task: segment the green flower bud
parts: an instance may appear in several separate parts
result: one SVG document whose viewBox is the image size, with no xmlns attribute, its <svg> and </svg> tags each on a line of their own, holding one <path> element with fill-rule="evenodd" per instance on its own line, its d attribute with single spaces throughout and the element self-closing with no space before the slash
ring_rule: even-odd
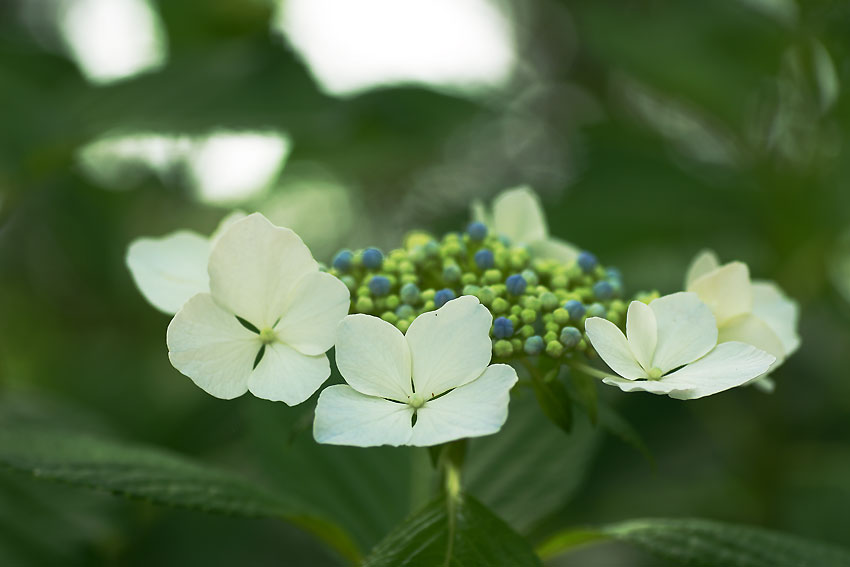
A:
<svg viewBox="0 0 850 567">
<path fill-rule="evenodd" d="M 346 286 L 350 291 L 354 291 L 357 286 L 357 281 L 353 276 L 349 275 L 343 275 L 340 279 Z"/>
<path fill-rule="evenodd" d="M 533 326 L 529 325 L 523 325 L 519 330 L 519 335 L 523 338 L 527 338 L 533 336 L 535 333 Z"/>
<path fill-rule="evenodd" d="M 476 284 L 478 280 L 478 277 L 475 273 L 467 272 L 462 274 L 460 280 L 462 285 L 466 286 L 469 285 Z"/>
<path fill-rule="evenodd" d="M 360 296 L 357 300 L 355 305 L 355 309 L 359 312 L 364 313 L 368 313 L 372 311 L 374 307 L 374 304 L 371 298 L 367 296 Z"/>
<path fill-rule="evenodd" d="M 390 311 L 386 311 L 381 314 L 381 319 L 382 319 L 392 324 L 395 324 L 398 320 L 398 318 L 394 312 Z"/>
<path fill-rule="evenodd" d="M 516 269 L 520 269 L 526 266 L 529 260 L 529 255 L 528 251 L 524 248 L 514 248 L 511 252 L 510 261 L 511 267 L 516 270 Z"/>
<path fill-rule="evenodd" d="M 411 323 L 411 321 L 406 319 L 404 319 L 397 321 L 395 325 L 402 333 L 406 333 Z"/>
<path fill-rule="evenodd" d="M 368 286 L 361 286 L 357 289 L 356 293 L 358 297 L 371 296 L 371 291 Z"/>
<path fill-rule="evenodd" d="M 556 332 L 550 331 L 544 334 L 543 339 L 544 337 L 544 342 L 549 343 L 558 340 L 558 336 Z"/>
<path fill-rule="evenodd" d="M 490 306 L 497 296 L 491 287 L 482 287 L 479 291 L 477 295 L 480 302 L 486 306 Z"/>
<path fill-rule="evenodd" d="M 504 298 L 497 297 L 493 300 L 491 308 L 492 311 L 499 314 L 507 311 L 510 305 Z"/>
<path fill-rule="evenodd" d="M 587 317 L 599 317 L 606 318 L 606 311 L 605 306 L 598 302 L 592 304 L 588 306 L 587 311 Z"/>
<path fill-rule="evenodd" d="M 530 269 L 526 269 L 521 272 L 521 274 L 526 281 L 529 287 L 537 286 L 539 283 L 539 279 L 537 274 L 534 270 Z"/>
<path fill-rule="evenodd" d="M 548 322 L 550 323 L 545 323 L 544 329 L 548 332 L 552 332 L 556 333 L 560 332 L 561 326 L 554 322 Z"/>
<path fill-rule="evenodd" d="M 522 310 L 522 306 L 518 305 L 514 304 L 516 305 L 512 305 L 510 309 L 510 313 L 513 315 L 518 316 L 521 314 Z"/>
<path fill-rule="evenodd" d="M 495 356 L 498 357 L 503 358 L 511 356 L 513 353 L 513 347 L 510 341 L 502 339 L 495 342 L 493 349 Z"/>
<path fill-rule="evenodd" d="M 519 353 L 522 349 L 523 344 L 523 340 L 517 337 L 515 337 L 510 340 L 512 346 L 515 352 Z"/>
<path fill-rule="evenodd" d="M 461 295 L 472 295 L 477 296 L 481 288 L 477 285 L 472 284 L 468 284 L 463 287 Z"/>
<path fill-rule="evenodd" d="M 536 321 L 537 317 L 537 312 L 532 309 L 523 309 L 520 316 L 523 322 L 527 324 L 530 324 Z"/>
<path fill-rule="evenodd" d="M 441 248 L 440 253 L 443 258 L 452 258 L 456 257 L 460 255 L 462 251 L 462 247 L 460 242 L 445 242 Z"/>
<path fill-rule="evenodd" d="M 398 271 L 403 274 L 415 273 L 415 266 L 411 261 L 407 260 L 402 260 L 404 261 L 399 262 Z"/>
<path fill-rule="evenodd" d="M 556 275 L 551 278 L 551 284 L 552 288 L 557 289 L 566 289 L 568 285 L 568 278 L 564 275 Z"/>
<path fill-rule="evenodd" d="M 425 253 L 426 258 L 430 258 L 432 259 L 437 258 L 440 254 L 440 246 L 435 240 L 431 240 L 423 245 L 423 249 Z"/>
<path fill-rule="evenodd" d="M 539 335 L 535 335 L 526 339 L 524 345 L 524 350 L 528 355 L 533 356 L 538 355 L 544 350 L 545 346 L 544 340 Z"/>
<path fill-rule="evenodd" d="M 526 296 L 521 299 L 521 303 L 524 308 L 529 309 L 536 311 L 540 311 L 542 306 L 540 301 L 538 298 L 531 296 Z"/>
<path fill-rule="evenodd" d="M 397 262 L 391 258 L 385 258 L 382 265 L 381 269 L 387 272 L 393 272 L 397 271 L 398 267 Z"/>
<path fill-rule="evenodd" d="M 496 293 L 497 297 L 503 297 L 505 296 L 507 292 L 506 287 L 505 285 L 500 283 L 501 284 L 495 284 L 491 286 L 490 286 L 494 291 Z"/>
<path fill-rule="evenodd" d="M 565 349 L 561 343 L 556 340 L 547 342 L 545 351 L 547 355 L 554 358 L 558 358 L 563 355 Z"/>
<path fill-rule="evenodd" d="M 423 312 L 431 311 L 435 310 L 435 304 L 433 300 L 433 299 L 425 302 L 423 308 Z"/>
<path fill-rule="evenodd" d="M 407 319 L 411 318 L 415 316 L 415 311 L 411 305 L 403 304 L 396 308 L 396 314 L 399 319 Z"/>
<path fill-rule="evenodd" d="M 415 284 L 420 280 L 416 274 L 403 274 L 401 277 L 400 282 L 402 286 L 408 284 Z"/>
<path fill-rule="evenodd" d="M 433 301 L 436 291 L 433 289 L 426 289 L 421 292 L 421 298 L 423 302 Z"/>
<path fill-rule="evenodd" d="M 570 318 L 569 312 L 563 308 L 559 308 L 554 310 L 553 314 L 554 322 L 561 326 L 565 325 L 569 322 Z"/>
<path fill-rule="evenodd" d="M 558 307 L 559 303 L 557 296 L 553 293 L 547 291 L 541 294 L 539 298 L 542 308 L 547 311 L 552 311 Z"/>
<path fill-rule="evenodd" d="M 454 283 L 459 281 L 462 273 L 460 268 L 455 263 L 449 263 L 444 266 L 443 270 L 442 275 L 444 281 L 450 283 Z"/>
<path fill-rule="evenodd" d="M 518 316 L 516 315 L 512 315 L 508 316 L 508 318 L 511 322 L 513 326 L 515 329 L 519 326 L 520 320 Z"/>
<path fill-rule="evenodd" d="M 398 295 L 390 295 L 386 297 L 385 296 L 384 300 L 386 307 L 393 310 L 398 307 L 400 303 L 400 299 Z"/>
<path fill-rule="evenodd" d="M 483 279 L 485 283 L 492 284 L 496 284 L 502 280 L 502 271 L 495 269 L 489 269 L 484 272 Z"/>
</svg>

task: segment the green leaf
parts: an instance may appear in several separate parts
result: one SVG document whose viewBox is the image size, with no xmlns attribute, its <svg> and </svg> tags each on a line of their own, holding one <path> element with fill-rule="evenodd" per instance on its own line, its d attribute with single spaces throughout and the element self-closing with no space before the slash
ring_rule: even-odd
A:
<svg viewBox="0 0 850 567">
<path fill-rule="evenodd" d="M 588 415 L 592 424 L 596 425 L 598 421 L 598 394 L 596 384 L 597 380 L 581 372 L 570 370 L 568 374 L 569 380 L 570 392 L 575 399 L 579 401 L 584 408 Z"/>
<path fill-rule="evenodd" d="M 636 545 L 656 555 L 685 565 L 697 567 L 850 567 L 850 550 L 808 540 L 787 534 L 750 526 L 737 525 L 699 519 L 637 519 L 607 526 L 596 530 L 569 530 L 558 534 L 538 548 L 538 552 L 546 559 L 580 544 L 607 538 Z"/>
<path fill-rule="evenodd" d="M 258 486 L 249 479 L 193 461 L 167 451 L 37 426 L 21 424 L 0 430 L 0 465 L 44 479 L 68 483 L 158 504 L 245 517 L 263 517 L 283 519 L 300 526 L 332 545 L 340 554 L 353 561 L 357 559 L 358 551 L 345 532 L 312 512 Z"/>
<path fill-rule="evenodd" d="M 600 423 L 604 429 L 635 449 L 641 453 L 649 462 L 654 468 L 655 464 L 654 457 L 638 431 L 632 425 L 615 410 L 611 407 L 603 404 L 599 408 Z"/>
<path fill-rule="evenodd" d="M 526 541 L 484 506 L 469 496 L 461 496 L 450 506 L 445 498 L 436 501 L 410 517 L 376 546 L 364 563 L 363 567 L 434 567 L 438 566 L 449 567 L 506 567 L 541 566 L 540 560 Z"/>
<path fill-rule="evenodd" d="M 499 433 L 491 436 L 471 439 L 465 463 L 464 478 L 465 489 L 488 506 L 520 532 L 524 532 L 540 520 L 564 506 L 582 485 L 599 445 L 602 433 L 581 416 L 576 420 L 571 434 L 567 435 L 543 416 L 534 397 L 528 391 L 520 390 L 512 398 L 507 422 Z"/>
<path fill-rule="evenodd" d="M 539 404 L 543 412 L 551 421 L 565 432 L 570 433 L 573 423 L 572 402 L 565 386 L 557 377 L 558 371 L 554 369 L 543 378 L 532 372 L 532 386 Z"/>
</svg>

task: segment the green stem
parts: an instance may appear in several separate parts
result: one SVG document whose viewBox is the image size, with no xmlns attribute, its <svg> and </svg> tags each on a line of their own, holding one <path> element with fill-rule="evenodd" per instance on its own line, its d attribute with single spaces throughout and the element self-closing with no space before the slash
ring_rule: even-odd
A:
<svg viewBox="0 0 850 567">
<path fill-rule="evenodd" d="M 611 376 L 611 374 L 598 369 L 591 366 L 587 364 L 579 362 L 572 361 L 568 363 L 571 368 L 587 375 L 601 380 Z"/>
</svg>

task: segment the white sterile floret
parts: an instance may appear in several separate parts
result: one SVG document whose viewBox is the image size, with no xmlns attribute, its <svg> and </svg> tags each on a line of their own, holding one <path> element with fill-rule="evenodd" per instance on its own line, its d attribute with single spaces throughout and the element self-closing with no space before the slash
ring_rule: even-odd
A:
<svg viewBox="0 0 850 567">
<path fill-rule="evenodd" d="M 209 291 L 209 279 L 207 268 L 211 247 L 229 225 L 246 216 L 240 211 L 236 211 L 225 217 L 211 236 L 206 237 L 192 231 L 181 230 L 159 238 L 138 238 L 127 248 L 126 263 L 138 288 L 147 301 L 162 312 L 173 315 L 195 294 Z"/>
<path fill-rule="evenodd" d="M 474 296 L 464 296 L 448 302 L 438 310 L 424 313 L 415 319 L 405 335 L 392 325 L 378 318 L 361 314 L 347 316 L 339 326 L 335 351 L 337 366 L 348 384 L 327 387 L 320 395 L 315 413 L 314 438 L 321 443 L 358 446 L 397 445 L 430 446 L 462 438 L 487 435 L 497 432 L 507 419 L 510 390 L 517 381 L 516 370 L 505 364 L 489 365 L 492 348 L 489 333 L 493 316 Z"/>
<path fill-rule="evenodd" d="M 753 345 L 775 356 L 776 360 L 770 371 L 778 366 L 799 347 L 800 339 L 797 333 L 798 308 L 796 302 L 791 301 L 773 281 L 751 281 L 748 266 L 741 262 L 732 262 L 721 266 L 715 254 L 710 251 L 704 251 L 695 258 L 687 273 L 685 285 L 687 291 L 694 292 L 711 307 L 717 321 L 720 341 L 738 341 Z M 773 384 L 765 379 L 758 381 L 770 390 Z"/>
<path fill-rule="evenodd" d="M 249 391 L 257 397 L 294 405 L 308 399 L 330 375 L 330 366 L 325 352 L 333 345 L 336 328 L 349 309 L 349 291 L 339 279 L 320 271 L 308 248 L 292 230 L 274 226 L 261 214 L 255 213 L 230 225 L 214 245 L 209 258 L 209 293 L 196 294 L 179 310 L 168 327 L 167 341 L 171 363 L 205 391 L 218 398 L 233 399 Z"/>
<path fill-rule="evenodd" d="M 488 212 L 480 200 L 472 204 L 472 219 L 483 223 L 497 234 L 508 238 L 512 244 L 528 246 L 532 254 L 539 258 L 552 259 L 563 263 L 567 263 L 577 259 L 579 251 L 576 247 L 562 240 L 549 236 L 548 227 L 538 195 L 529 186 L 522 186 L 504 191 L 495 197 L 492 204 L 492 212 Z"/>
<path fill-rule="evenodd" d="M 718 329 L 710 308 L 693 293 L 680 292 L 656 299 L 648 305 L 634 300 L 627 309 L 626 336 L 610 321 L 596 317 L 586 320 L 587 335 L 599 355 L 619 377 L 612 376 L 602 379 L 606 384 L 613 385 L 627 392 L 639 390 L 659 394 L 665 394 L 677 399 L 696 399 L 746 384 L 766 371 L 775 360 L 774 356 L 743 342 L 725 342 L 717 345 Z"/>
</svg>

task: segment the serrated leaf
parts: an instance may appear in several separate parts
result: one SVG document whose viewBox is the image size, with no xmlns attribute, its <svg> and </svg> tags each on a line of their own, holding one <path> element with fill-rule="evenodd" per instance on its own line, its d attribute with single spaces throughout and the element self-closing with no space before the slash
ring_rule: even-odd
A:
<svg viewBox="0 0 850 567">
<path fill-rule="evenodd" d="M 445 499 L 440 499 L 410 517 L 376 546 L 364 563 L 362 567 L 481 567 L 507 567 L 542 566 L 528 542 L 484 506 L 469 496 L 460 496 L 450 507 Z"/>
<path fill-rule="evenodd" d="M 492 509 L 518 531 L 523 532 L 545 517 L 565 505 L 581 486 L 598 448 L 602 433 L 581 416 L 576 420 L 571 435 L 566 435 L 543 415 L 534 397 L 528 391 L 519 391 L 511 400 L 508 420 L 500 432 L 495 435 L 471 439 L 465 463 L 464 484 L 466 490 Z"/>
<path fill-rule="evenodd" d="M 537 550 L 545 559 L 569 550 L 577 545 L 607 538 L 636 545 L 656 555 L 687 566 L 702 567 L 850 567 L 850 550 L 809 540 L 792 535 L 756 527 L 723 523 L 700 519 L 636 519 L 595 529 L 567 530 L 552 537 Z"/>
<path fill-rule="evenodd" d="M 359 553 L 346 534 L 336 526 L 280 496 L 262 488 L 247 478 L 202 464 L 163 450 L 36 426 L 20 425 L 0 430 L 0 465 L 44 479 L 68 483 L 158 504 L 237 516 L 278 518 L 294 523 L 322 538 L 345 557 L 355 561 Z"/>
</svg>

